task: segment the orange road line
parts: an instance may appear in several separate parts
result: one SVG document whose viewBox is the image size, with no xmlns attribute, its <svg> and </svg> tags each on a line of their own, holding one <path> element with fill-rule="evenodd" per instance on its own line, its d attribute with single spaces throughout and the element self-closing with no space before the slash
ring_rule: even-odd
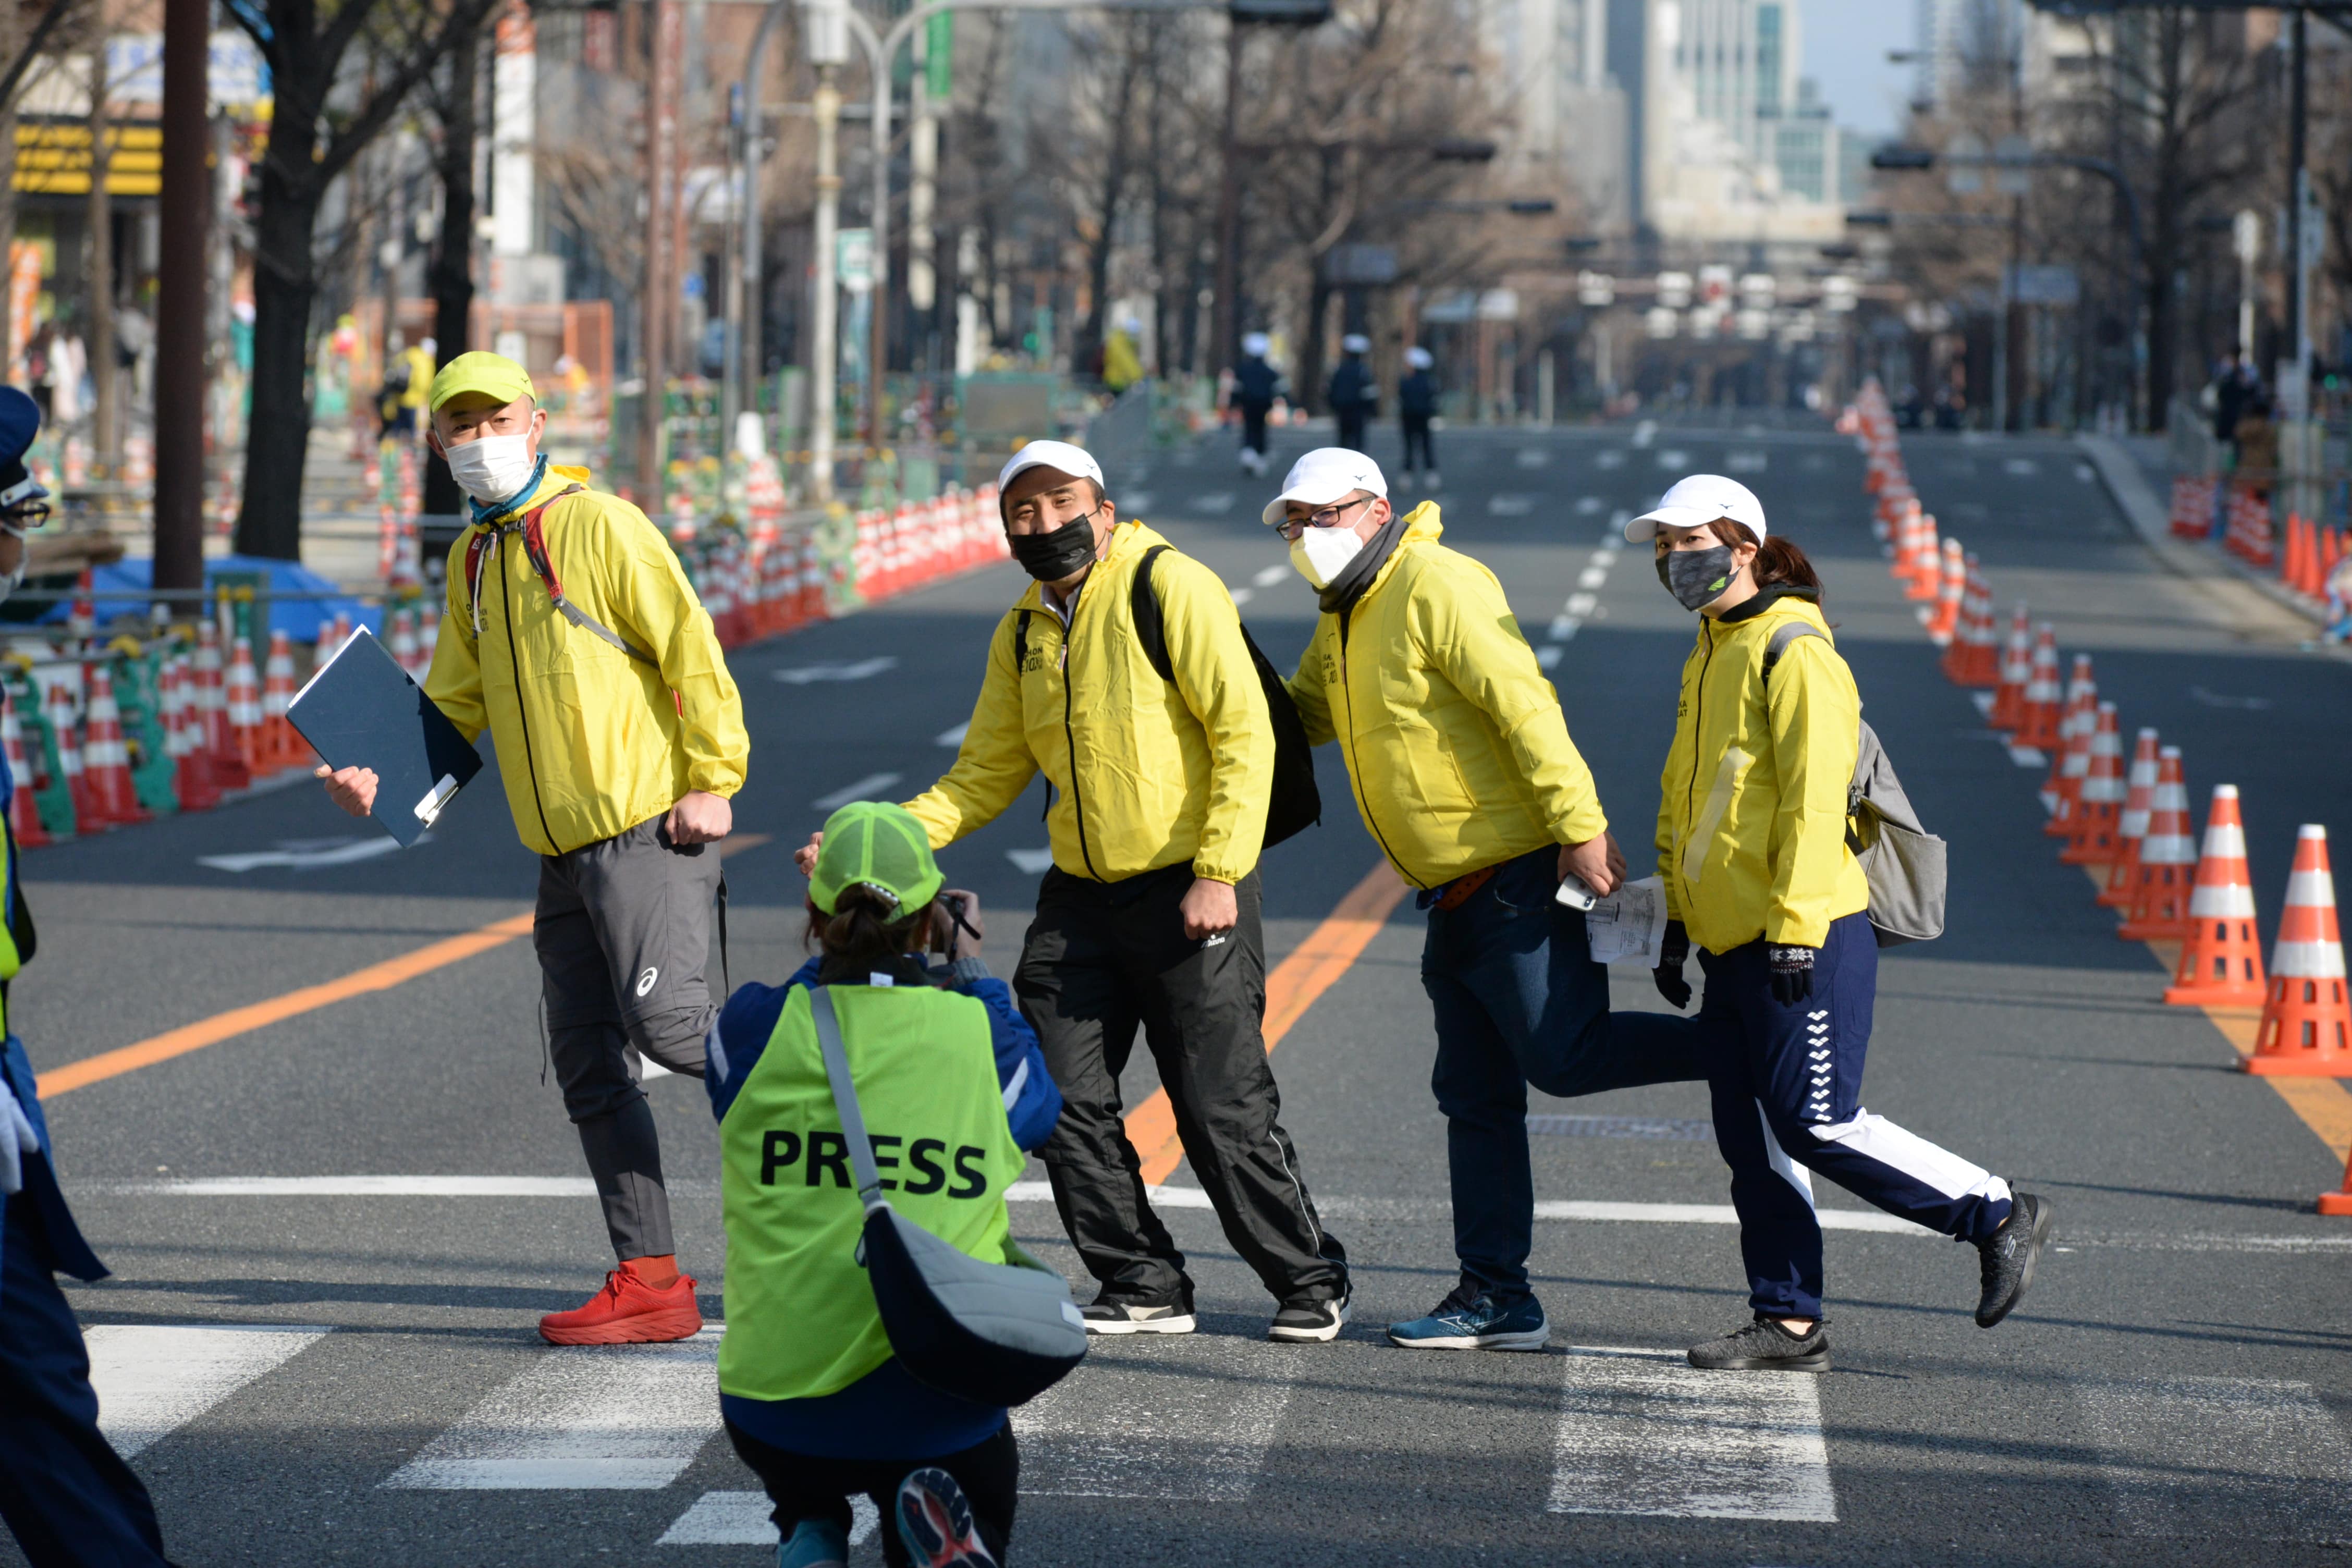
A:
<svg viewBox="0 0 2352 1568">
<path fill-rule="evenodd" d="M 2323 1077 L 2263 1076 L 2256 1080 L 2270 1086 L 2339 1161 L 2352 1162 L 2352 1088 L 2338 1079 Z M 2198 1007 L 2242 1058 L 2253 1053 L 2262 1010 L 2259 1006 L 2201 1005 Z M 2176 941 L 2150 941 L 2144 943 L 2168 976 L 2177 971 L 2180 943 Z M 2107 867 L 2084 868 L 2095 886 L 2105 889 Z"/>
<path fill-rule="evenodd" d="M 1269 1054 L 1321 995 L 1346 973 L 1402 899 L 1407 888 L 1386 860 L 1381 861 L 1268 976 L 1263 1032 L 1265 1047 Z M 1142 1157 L 1141 1174 L 1147 1185 L 1162 1184 L 1184 1154 L 1166 1089 L 1159 1089 L 1124 1120 L 1126 1136 Z"/>
<path fill-rule="evenodd" d="M 531 932 L 534 916 L 526 911 L 366 967 L 338 979 L 221 1013 L 127 1046 L 69 1063 L 37 1077 L 37 1094 L 44 1100 L 163 1062 L 355 996 L 392 988 Z M 772 841 L 770 834 L 730 835 L 726 847 L 739 854 Z"/>
</svg>

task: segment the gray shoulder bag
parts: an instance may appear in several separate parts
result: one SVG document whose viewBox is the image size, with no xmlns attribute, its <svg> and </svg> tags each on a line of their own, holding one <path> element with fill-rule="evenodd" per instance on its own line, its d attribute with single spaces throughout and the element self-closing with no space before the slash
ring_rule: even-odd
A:
<svg viewBox="0 0 2352 1568">
<path fill-rule="evenodd" d="M 939 1392 L 985 1405 L 1019 1405 L 1045 1391 L 1077 1364 L 1087 1350 L 1083 1320 L 1062 1277 L 1012 1245 L 1014 1264 L 984 1263 L 896 1213 L 885 1196 L 846 1058 L 835 1010 L 826 986 L 810 989 L 811 1013 L 865 1215 L 861 1253 L 892 1351 L 912 1376 Z"/>
</svg>

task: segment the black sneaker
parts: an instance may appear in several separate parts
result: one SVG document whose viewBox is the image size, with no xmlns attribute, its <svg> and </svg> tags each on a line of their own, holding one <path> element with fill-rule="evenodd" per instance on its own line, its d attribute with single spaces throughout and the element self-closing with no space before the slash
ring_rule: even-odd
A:
<svg viewBox="0 0 2352 1568">
<path fill-rule="evenodd" d="M 1827 1372 L 1831 1366 L 1825 1319 L 1815 1320 L 1810 1331 L 1799 1337 L 1776 1320 L 1759 1312 L 1750 1324 L 1692 1348 L 1686 1355 L 1691 1365 L 1701 1370 Z"/>
<path fill-rule="evenodd" d="M 1100 1300 L 1080 1310 L 1086 1331 L 1089 1335 L 1180 1334 L 1194 1332 L 1198 1322 L 1189 1302 L 1149 1304 L 1125 1300 Z"/>
<path fill-rule="evenodd" d="M 1273 1318 L 1268 1332 L 1268 1340 L 1284 1342 L 1325 1342 L 1336 1340 L 1349 1316 L 1352 1287 L 1343 1287 L 1343 1293 L 1336 1299 L 1321 1299 L 1283 1304 Z"/>
<path fill-rule="evenodd" d="M 2032 1280 L 2040 1252 L 2049 1238 L 2053 1221 L 2049 1202 L 2031 1194 L 2013 1192 L 2011 1214 L 1990 1237 L 1979 1244 L 1981 1264 L 1981 1295 L 1974 1318 L 1979 1327 L 1989 1329 L 2001 1321 L 2021 1300 Z"/>
</svg>

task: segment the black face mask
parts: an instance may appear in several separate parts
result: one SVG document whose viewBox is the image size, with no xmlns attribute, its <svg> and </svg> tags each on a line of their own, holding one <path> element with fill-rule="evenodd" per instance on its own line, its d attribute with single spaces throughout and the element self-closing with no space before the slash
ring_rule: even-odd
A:
<svg viewBox="0 0 2352 1568">
<path fill-rule="evenodd" d="M 1008 543 L 1014 560 L 1036 580 L 1049 584 L 1073 576 L 1095 559 L 1097 548 L 1090 515 L 1083 513 L 1063 525 L 1044 533 L 1008 535 Z"/>
<path fill-rule="evenodd" d="M 1670 551 L 1655 559 L 1658 579 L 1685 609 L 1696 612 L 1726 592 L 1738 569 L 1732 550 L 1725 545 L 1700 551 Z"/>
</svg>

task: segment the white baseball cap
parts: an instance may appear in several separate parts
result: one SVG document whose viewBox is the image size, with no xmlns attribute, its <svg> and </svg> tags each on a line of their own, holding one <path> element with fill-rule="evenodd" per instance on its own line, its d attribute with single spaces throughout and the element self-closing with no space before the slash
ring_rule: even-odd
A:
<svg viewBox="0 0 2352 1568">
<path fill-rule="evenodd" d="M 1342 338 L 1341 344 L 1344 353 L 1361 353 L 1369 352 L 1371 346 L 1370 338 L 1362 334 L 1347 334 Z"/>
<path fill-rule="evenodd" d="M 1271 340 L 1268 334 L 1262 332 L 1250 332 L 1242 339 L 1242 346 L 1244 353 L 1255 356 L 1263 356 L 1270 351 Z"/>
<path fill-rule="evenodd" d="M 1284 521 L 1288 504 L 1294 500 L 1316 509 L 1331 506 L 1360 489 L 1385 500 L 1389 490 L 1381 469 L 1371 459 L 1351 449 L 1333 447 L 1311 449 L 1296 462 L 1286 478 L 1284 491 L 1264 508 L 1261 520 L 1270 527 Z"/>
<path fill-rule="evenodd" d="M 1698 474 L 1683 478 L 1666 491 L 1656 507 L 1625 523 L 1623 532 L 1627 542 L 1646 542 L 1654 539 L 1660 527 L 1701 527 L 1724 518 L 1746 525 L 1760 542 L 1769 535 L 1761 502 L 1748 488 L 1735 480 L 1718 475 Z"/>
<path fill-rule="evenodd" d="M 1066 442 L 1044 439 L 1029 441 L 1012 456 L 1001 470 L 998 482 L 1000 494 L 1015 476 L 1028 469 L 1044 466 L 1076 478 L 1087 479 L 1107 488 L 1103 471 L 1096 459 L 1085 449 Z"/>
<path fill-rule="evenodd" d="M 1406 349 L 1404 356 L 1406 363 L 1415 368 L 1426 369 L 1433 366 L 1433 355 L 1425 348 L 1417 345 Z"/>
</svg>

